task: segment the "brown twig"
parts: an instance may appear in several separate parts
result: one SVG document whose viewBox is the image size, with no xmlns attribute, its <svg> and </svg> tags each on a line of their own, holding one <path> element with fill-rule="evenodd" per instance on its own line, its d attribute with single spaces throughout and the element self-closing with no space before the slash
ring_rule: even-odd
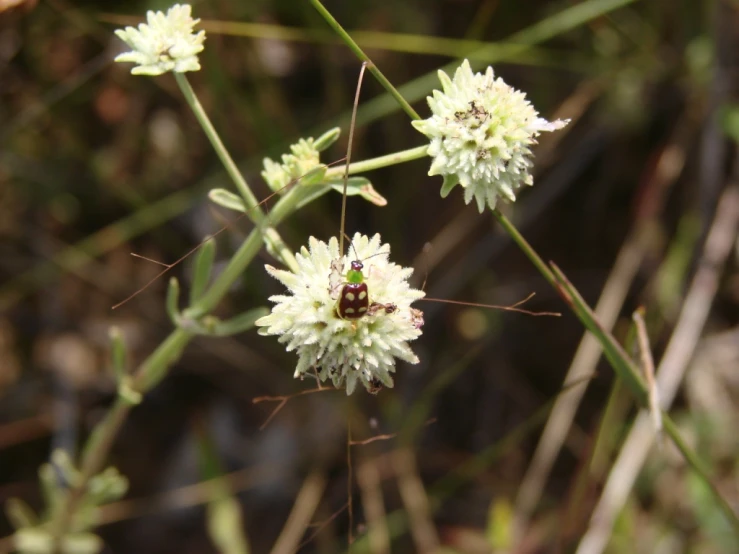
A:
<svg viewBox="0 0 739 554">
<path fill-rule="evenodd" d="M 509 306 L 496 305 L 452 300 L 425 297 L 419 300 L 424 301 L 428 301 L 465 306 L 485 308 L 516 312 L 534 316 L 549 316 L 560 317 L 562 313 L 556 312 L 536 312 L 518 308 L 518 307 L 531 299 L 536 293 L 532 292 L 525 298 Z"/>
<path fill-rule="evenodd" d="M 364 440 L 356 441 L 351 441 L 350 444 L 352 446 L 360 446 L 370 444 L 377 441 L 385 440 L 389 440 L 397 437 L 399 435 L 396 433 L 391 433 L 387 434 L 377 435 Z M 423 425 L 426 426 L 436 422 L 437 418 L 434 417 L 427 420 Z"/>
<path fill-rule="evenodd" d="M 311 528 L 315 528 L 314 532 L 312 533 L 297 547 L 296 552 L 299 552 L 304 546 L 308 544 L 327 526 L 332 522 L 348 508 L 348 504 L 345 503 L 342 507 L 329 516 L 326 520 L 319 523 L 310 523 L 307 527 Z"/>
<path fill-rule="evenodd" d="M 318 388 L 305 390 L 289 395 L 265 396 L 257 397 L 252 399 L 252 403 L 256 404 L 264 402 L 279 402 L 278 406 L 274 408 L 266 420 L 259 428 L 260 431 L 264 429 L 287 403 L 291 399 L 302 396 L 319 392 L 329 391 L 334 389 L 326 387 L 320 387 L 320 384 Z"/>
</svg>

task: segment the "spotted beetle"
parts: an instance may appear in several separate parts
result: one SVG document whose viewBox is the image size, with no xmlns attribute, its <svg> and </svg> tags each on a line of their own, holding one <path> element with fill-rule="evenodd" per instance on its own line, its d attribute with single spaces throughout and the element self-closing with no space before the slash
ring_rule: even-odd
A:
<svg viewBox="0 0 739 554">
<path fill-rule="evenodd" d="M 363 267 L 362 261 L 354 260 L 346 274 L 346 281 L 342 287 L 340 293 L 336 308 L 337 315 L 343 319 L 356 319 L 360 318 L 366 314 L 370 307 L 368 291 L 368 285 L 364 282 Z"/>
</svg>

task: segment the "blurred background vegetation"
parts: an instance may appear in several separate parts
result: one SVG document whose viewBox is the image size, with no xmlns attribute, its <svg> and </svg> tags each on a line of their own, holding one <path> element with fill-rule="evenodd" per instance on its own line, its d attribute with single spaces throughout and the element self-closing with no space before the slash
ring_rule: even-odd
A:
<svg viewBox="0 0 739 554">
<path fill-rule="evenodd" d="M 311 386 L 292 379 L 295 356 L 253 332 L 231 338 L 194 340 L 169 377 L 133 410 L 108 460 L 131 481 L 127 499 L 102 508 L 100 533 L 107 552 L 171 553 L 252 552 L 340 552 L 347 549 L 347 419 L 352 419 L 356 441 L 387 434 L 386 439 L 352 447 L 356 552 L 428 552 L 573 552 L 592 525 L 590 518 L 638 410 L 602 359 L 574 360 L 584 332 L 581 325 L 490 216 L 463 204 L 459 190 L 440 200 L 440 178 L 427 177 L 427 159 L 366 174 L 389 203 L 381 208 L 350 197 L 347 232 L 381 233 L 398 263 L 416 267 L 415 280 L 433 298 L 509 305 L 536 291 L 528 309 L 564 312 L 558 319 L 425 302 L 426 327 L 414 347 L 422 363 L 398 366 L 395 388 L 370 397 L 361 390 L 348 400 L 341 391 L 294 397 L 263 427 L 276 402 L 253 403 L 256 397 L 290 395 Z M 171 263 L 231 218 L 207 201 L 207 189 L 231 185 L 170 75 L 145 79 L 110 61 L 123 47 L 111 30 L 138 22 L 147 9 L 167 9 L 168 2 L 0 1 L 0 356 L 0 504 L 14 496 L 41 508 L 37 471 L 55 447 L 75 452 L 115 396 L 108 331 L 113 324 L 123 330 L 133 366 L 151 352 L 172 328 L 164 309 L 164 278 L 115 311 L 111 307 L 143 285 L 160 269 L 130 252 Z M 631 350 L 631 313 L 642 304 L 656 361 L 681 323 L 708 232 L 725 188 L 735 186 L 739 109 L 733 103 L 737 85 L 739 2 L 725 1 L 505 0 L 330 0 L 325 5 L 424 118 L 437 68 L 467 55 L 479 70 L 489 63 L 510 85 L 525 91 L 544 118 L 573 118 L 566 130 L 543 138 L 536 150 L 535 186 L 507 211 L 539 254 L 559 265 L 600 315 Z M 270 193 L 259 177 L 263 157 L 277 158 L 292 143 L 340 124 L 344 133 L 324 162 L 345 156 L 347 124 L 360 63 L 306 0 L 202 0 L 192 7 L 208 33 L 201 71 L 190 78 L 228 148 L 262 198 Z M 719 285 L 698 304 L 711 310 L 706 320 L 686 324 L 697 342 L 681 356 L 688 371 L 673 408 L 674 417 L 729 502 L 739 503 L 739 277 L 735 229 L 729 230 L 730 251 L 709 268 Z M 739 543 L 700 482 L 670 448 L 653 448 L 608 537 L 608 552 L 738 553 Z M 354 161 L 424 144 L 394 100 L 369 75 L 363 87 L 353 157 Z M 564 447 L 550 456 L 551 467 L 531 464 L 543 429 L 574 362 L 588 383 L 573 420 L 554 432 Z M 325 240 L 338 232 L 341 196 L 330 193 L 280 226 L 281 234 L 296 251 L 312 235 Z M 216 312 L 223 317 L 263 305 L 280 287 L 255 263 Z M 227 260 L 250 228 L 242 219 L 218 239 L 218 260 Z M 188 284 L 188 260 L 172 272 Z M 13 533 L 3 515 L 0 536 Z M 522 493 L 538 481 L 533 498 Z"/>
</svg>

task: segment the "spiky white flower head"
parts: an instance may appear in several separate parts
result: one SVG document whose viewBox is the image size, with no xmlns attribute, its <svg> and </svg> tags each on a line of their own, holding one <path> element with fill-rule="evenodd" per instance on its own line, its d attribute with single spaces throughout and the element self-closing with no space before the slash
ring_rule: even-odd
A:
<svg viewBox="0 0 739 554">
<path fill-rule="evenodd" d="M 200 66 L 197 54 L 204 50 L 205 31 L 194 33 L 193 28 L 200 20 L 191 18 L 191 6 L 187 4 L 176 4 L 169 9 L 166 14 L 160 11 L 147 11 L 147 23 L 141 23 L 137 29 L 131 26 L 115 31 L 116 35 L 132 48 L 132 51 L 120 54 L 115 58 L 115 62 L 131 62 L 138 64 L 131 70 L 132 74 L 149 75 L 153 76 L 172 71 L 177 73 L 200 70 Z"/>
<path fill-rule="evenodd" d="M 433 115 L 425 120 L 413 122 L 414 127 L 432 140 L 427 153 L 434 158 L 428 175 L 444 175 L 441 194 L 444 198 L 458 183 L 465 189 L 464 198 L 467 204 L 475 197 L 479 211 L 483 211 L 486 204 L 494 210 L 499 196 L 510 202 L 515 201 L 516 190 L 523 184 L 532 185 L 533 181 L 528 169 L 532 166 L 530 145 L 537 143 L 535 139 L 542 131 L 552 131 L 563 128 L 570 120 L 548 121 L 540 117 L 523 93 L 512 88 L 500 78 L 495 79 L 492 67 L 488 67 L 485 73 L 473 73 L 468 61 L 464 60 L 452 79 L 442 71 L 438 73 L 444 92 L 436 90 L 427 99 Z"/>
<path fill-rule="evenodd" d="M 300 270 L 298 274 L 268 266 L 267 271 L 289 289 L 290 294 L 274 296 L 269 299 L 276 303 L 271 313 L 255 322 L 261 335 L 279 335 L 279 342 L 286 344 L 288 351 L 295 351 L 299 358 L 295 373 L 295 378 L 315 370 L 320 380 L 331 379 L 335 387 L 346 386 L 347 394 L 351 394 L 359 381 L 371 392 L 377 392 L 382 385 L 392 388 L 396 357 L 414 365 L 419 361 L 407 343 L 421 336 L 422 312 L 411 307 L 411 303 L 423 297 L 424 292 L 410 287 L 407 281 L 413 270 L 388 261 L 390 246 L 382 243 L 379 233 L 370 238 L 358 233 L 353 237 L 349 255 L 340 257 L 338 241 L 334 237 L 327 243 L 310 237 L 308 248 L 303 247 L 296 257 Z M 343 319 L 337 311 L 339 298 L 344 291 L 335 285 L 337 264 L 347 268 L 356 259 L 363 261 L 363 273 L 368 289 L 370 308 L 366 315 L 355 319 Z"/>
</svg>

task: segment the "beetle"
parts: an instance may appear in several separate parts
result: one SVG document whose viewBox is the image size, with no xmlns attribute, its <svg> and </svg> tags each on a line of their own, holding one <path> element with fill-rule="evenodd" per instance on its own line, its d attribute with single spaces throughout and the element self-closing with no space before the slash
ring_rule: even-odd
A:
<svg viewBox="0 0 739 554">
<path fill-rule="evenodd" d="M 368 288 L 367 284 L 364 280 L 364 276 L 362 272 L 364 266 L 360 260 L 354 260 L 346 274 L 346 281 L 342 286 L 336 308 L 337 315 L 342 319 L 359 319 L 367 313 L 370 307 Z"/>
<path fill-rule="evenodd" d="M 341 279 L 341 263 L 338 259 L 333 261 L 331 266 L 332 270 L 329 278 L 330 284 L 329 289 L 337 300 L 336 305 L 336 313 L 339 318 L 354 320 L 359 319 L 365 315 L 375 315 L 383 310 L 387 314 L 394 314 L 397 310 L 397 305 L 390 303 L 370 302 L 368 286 L 364 279 L 363 269 L 364 265 L 360 260 L 353 260 L 342 282 Z M 382 254 L 378 253 L 372 256 Z"/>
</svg>

